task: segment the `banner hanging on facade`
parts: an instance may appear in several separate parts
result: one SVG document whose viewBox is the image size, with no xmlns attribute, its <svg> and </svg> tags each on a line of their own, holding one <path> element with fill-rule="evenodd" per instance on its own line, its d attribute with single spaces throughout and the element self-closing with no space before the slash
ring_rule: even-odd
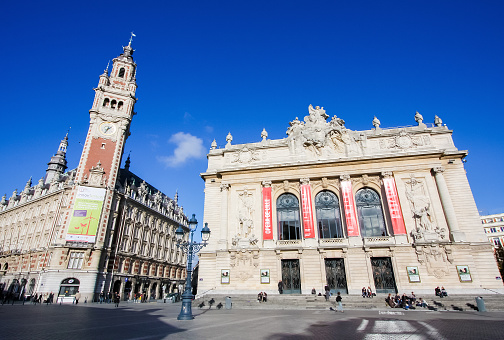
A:
<svg viewBox="0 0 504 340">
<path fill-rule="evenodd" d="M 312 202 L 311 193 L 311 188 L 309 184 L 301 185 L 301 192 L 302 210 L 302 214 L 304 233 L 304 238 L 314 238 L 315 236 L 313 218 Z"/>
<path fill-rule="evenodd" d="M 355 203 L 353 195 L 351 181 L 341 181 L 341 187 L 343 199 L 344 206 L 344 210 L 348 236 L 359 236 L 359 232 L 357 220 L 355 210 Z"/>
<path fill-rule="evenodd" d="M 272 225 L 272 219 L 271 196 L 271 187 L 263 187 L 263 240 L 273 240 Z"/>
<path fill-rule="evenodd" d="M 383 179 L 384 185 L 392 224 L 394 233 L 395 235 L 406 234 L 406 230 L 401 208 L 399 202 L 397 190 L 395 185 L 395 181 L 393 177 L 387 177 Z"/>
<path fill-rule="evenodd" d="M 95 243 L 95 241 L 101 214 L 106 191 L 104 188 L 97 188 L 78 186 L 76 196 L 66 237 L 66 241 Z"/>
</svg>

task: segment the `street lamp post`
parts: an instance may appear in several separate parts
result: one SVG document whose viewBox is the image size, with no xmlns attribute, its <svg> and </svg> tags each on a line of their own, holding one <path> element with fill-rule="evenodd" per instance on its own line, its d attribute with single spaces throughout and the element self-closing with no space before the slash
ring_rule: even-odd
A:
<svg viewBox="0 0 504 340">
<path fill-rule="evenodd" d="M 177 247 L 181 248 L 184 253 L 187 253 L 187 274 L 185 291 L 182 296 L 182 304 L 181 311 L 177 318 L 179 320 L 190 320 L 194 319 L 192 312 L 192 294 L 191 287 L 192 265 L 192 258 L 204 247 L 205 247 L 210 236 L 210 230 L 207 222 L 201 231 L 202 241 L 204 241 L 200 243 L 193 241 L 194 232 L 197 228 L 197 221 L 194 213 L 189 221 L 190 235 L 190 241 L 183 241 L 184 230 L 180 224 L 175 233 L 177 240 Z"/>
</svg>

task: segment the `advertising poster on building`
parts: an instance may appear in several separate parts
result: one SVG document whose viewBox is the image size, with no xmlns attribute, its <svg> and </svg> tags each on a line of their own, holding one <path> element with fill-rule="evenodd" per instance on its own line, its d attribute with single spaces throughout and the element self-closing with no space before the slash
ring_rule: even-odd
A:
<svg viewBox="0 0 504 340">
<path fill-rule="evenodd" d="M 79 186 L 77 192 L 66 237 L 66 241 L 95 243 L 95 241 L 101 214 L 106 191 L 105 189 Z"/>
<path fill-rule="evenodd" d="M 260 270 L 261 284 L 269 284 L 270 282 L 270 270 L 268 269 L 262 269 Z"/>
<path fill-rule="evenodd" d="M 263 239 L 266 240 L 272 240 L 273 238 L 272 227 L 272 219 L 271 196 L 271 187 L 264 187 L 263 190 Z"/>
<path fill-rule="evenodd" d="M 348 236 L 359 236 L 359 232 L 355 210 L 355 204 L 352 189 L 352 185 L 350 181 L 342 181 L 341 184 L 345 217 L 347 226 Z"/>
<path fill-rule="evenodd" d="M 383 179 L 390 215 L 393 228 L 395 235 L 406 234 L 406 230 L 405 225 L 403 218 L 396 187 L 395 184 L 394 178 L 388 177 Z"/>
<path fill-rule="evenodd" d="M 301 193 L 302 209 L 302 213 L 304 232 L 304 238 L 314 238 L 315 236 L 313 218 L 312 204 L 311 193 L 311 189 L 310 185 L 301 185 Z"/>
<path fill-rule="evenodd" d="M 229 284 L 230 282 L 230 270 L 228 269 L 222 269 L 221 272 L 221 284 Z"/>
<path fill-rule="evenodd" d="M 409 266 L 411 267 L 406 267 L 409 280 L 410 283 L 417 282 L 421 282 L 419 272 L 418 267 L 414 266 Z"/>
<path fill-rule="evenodd" d="M 469 268 L 467 265 L 458 265 L 460 266 L 456 266 L 459 277 L 459 280 L 462 282 L 472 282 L 472 279 Z"/>
</svg>

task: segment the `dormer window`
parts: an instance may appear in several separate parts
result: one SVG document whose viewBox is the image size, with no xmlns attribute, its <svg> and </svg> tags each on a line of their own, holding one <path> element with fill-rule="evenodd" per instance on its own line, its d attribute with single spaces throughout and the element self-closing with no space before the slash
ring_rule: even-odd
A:
<svg viewBox="0 0 504 340">
<path fill-rule="evenodd" d="M 103 106 L 106 107 L 110 106 L 109 105 L 110 100 L 107 98 L 105 98 L 103 102 Z"/>
<path fill-rule="evenodd" d="M 119 71 L 118 77 L 123 78 L 124 78 L 125 73 L 125 69 L 123 68 L 122 67 Z"/>
</svg>

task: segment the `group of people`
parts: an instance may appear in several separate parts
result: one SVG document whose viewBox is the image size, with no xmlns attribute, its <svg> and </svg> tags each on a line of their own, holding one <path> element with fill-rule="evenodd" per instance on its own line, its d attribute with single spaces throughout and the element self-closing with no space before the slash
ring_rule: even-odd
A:
<svg viewBox="0 0 504 340">
<path fill-rule="evenodd" d="M 448 296 L 447 292 L 444 287 L 439 288 L 439 286 L 435 288 L 435 295 L 440 297 L 441 298 L 446 297 Z"/>
<path fill-rule="evenodd" d="M 428 305 L 423 298 L 417 298 L 413 291 L 409 296 L 405 293 L 401 296 L 397 294 L 393 297 L 392 294 L 388 294 L 388 296 L 385 300 L 388 306 L 392 308 L 402 308 L 407 310 L 410 309 L 416 309 L 416 307 L 421 307 L 426 308 Z"/>
<path fill-rule="evenodd" d="M 377 295 L 376 294 L 372 292 L 371 288 L 368 285 L 368 288 L 364 287 L 362 289 L 362 297 L 365 298 L 374 298 L 372 297 Z"/>
<path fill-rule="evenodd" d="M 258 295 L 257 300 L 258 298 L 258 302 L 267 302 L 267 293 L 265 292 L 260 292 Z"/>
</svg>

